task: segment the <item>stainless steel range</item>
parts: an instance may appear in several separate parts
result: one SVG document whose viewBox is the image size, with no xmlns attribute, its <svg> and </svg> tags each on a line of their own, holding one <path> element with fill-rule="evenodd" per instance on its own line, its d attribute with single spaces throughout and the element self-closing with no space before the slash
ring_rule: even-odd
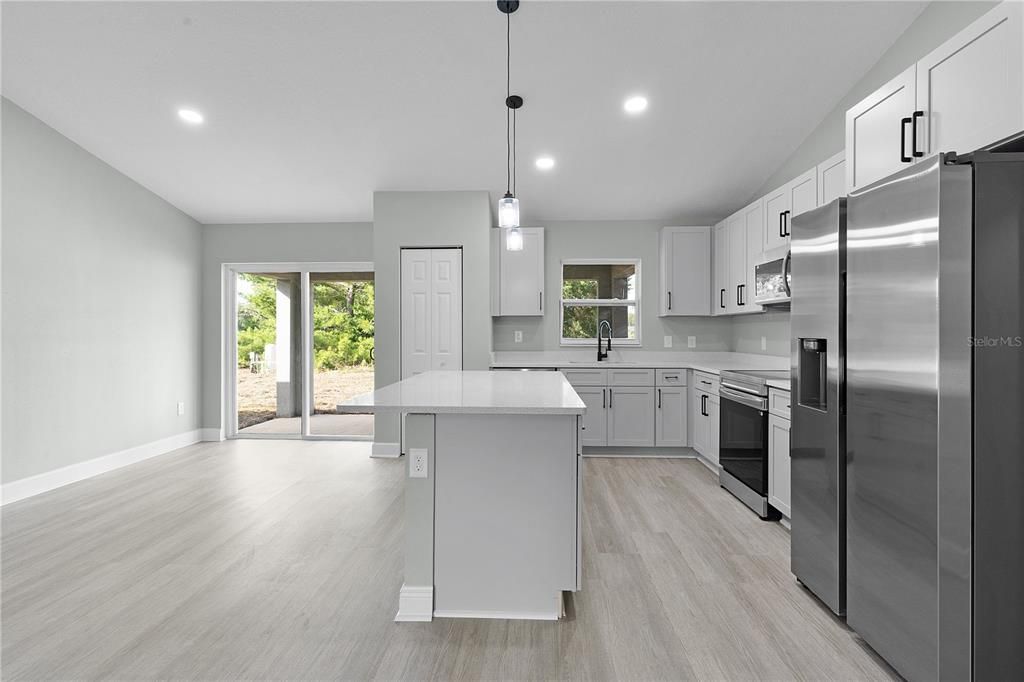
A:
<svg viewBox="0 0 1024 682">
<path fill-rule="evenodd" d="M 763 519 L 776 519 L 780 514 L 768 504 L 768 380 L 790 380 L 790 370 L 738 370 L 721 372 L 720 401 L 720 443 L 719 448 L 720 484 Z"/>
</svg>

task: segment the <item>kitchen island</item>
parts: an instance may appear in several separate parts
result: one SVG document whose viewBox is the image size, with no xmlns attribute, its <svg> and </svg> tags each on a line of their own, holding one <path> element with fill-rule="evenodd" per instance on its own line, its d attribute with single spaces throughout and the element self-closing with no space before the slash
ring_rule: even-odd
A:
<svg viewBox="0 0 1024 682">
<path fill-rule="evenodd" d="M 556 372 L 433 371 L 417 375 L 336 406 L 339 413 L 399 413 L 404 415 L 404 439 L 408 468 L 405 502 L 405 568 L 396 621 L 428 621 L 435 617 L 557 619 L 563 614 L 562 592 L 580 589 L 580 521 L 581 497 L 580 418 L 587 408 L 562 374 Z"/>
</svg>

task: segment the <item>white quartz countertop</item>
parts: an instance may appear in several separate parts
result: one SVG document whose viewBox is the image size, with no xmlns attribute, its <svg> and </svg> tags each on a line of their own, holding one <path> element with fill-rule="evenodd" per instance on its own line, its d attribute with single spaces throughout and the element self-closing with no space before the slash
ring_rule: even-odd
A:
<svg viewBox="0 0 1024 682">
<path fill-rule="evenodd" d="M 338 413 L 415 413 L 438 414 L 444 413 L 473 414 L 583 414 L 586 410 L 585 404 L 562 374 L 557 372 L 494 372 L 486 371 L 434 371 L 423 373 L 357 397 L 337 406 Z"/>
<path fill-rule="evenodd" d="M 492 354 L 491 367 L 497 369 L 528 368 L 644 368 L 693 369 L 718 375 L 722 370 L 784 370 L 790 367 L 790 357 L 728 352 L 654 352 L 613 350 L 608 359 L 600 362 L 596 361 L 596 347 L 585 351 L 551 351 L 497 352 Z"/>
</svg>

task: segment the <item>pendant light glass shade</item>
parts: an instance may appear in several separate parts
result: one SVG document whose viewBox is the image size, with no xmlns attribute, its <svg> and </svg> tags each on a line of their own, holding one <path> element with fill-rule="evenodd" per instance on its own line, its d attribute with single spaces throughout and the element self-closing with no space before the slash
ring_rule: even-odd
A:
<svg viewBox="0 0 1024 682">
<path fill-rule="evenodd" d="M 516 226 L 509 229 L 506 235 L 506 249 L 509 251 L 522 251 L 524 246 L 523 241 L 523 236 L 520 227 Z"/>
<path fill-rule="evenodd" d="M 498 201 L 498 221 L 499 227 L 504 228 L 519 227 L 519 200 L 507 192 L 504 197 Z"/>
</svg>

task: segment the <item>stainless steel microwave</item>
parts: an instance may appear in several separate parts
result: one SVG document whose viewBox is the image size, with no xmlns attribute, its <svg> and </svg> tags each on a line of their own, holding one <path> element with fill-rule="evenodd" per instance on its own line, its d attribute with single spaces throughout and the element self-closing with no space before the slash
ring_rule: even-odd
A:
<svg viewBox="0 0 1024 682">
<path fill-rule="evenodd" d="M 754 303 L 763 306 L 790 304 L 791 278 L 790 261 L 791 255 L 788 251 L 786 257 L 758 264 L 755 268 L 755 290 Z"/>
</svg>

